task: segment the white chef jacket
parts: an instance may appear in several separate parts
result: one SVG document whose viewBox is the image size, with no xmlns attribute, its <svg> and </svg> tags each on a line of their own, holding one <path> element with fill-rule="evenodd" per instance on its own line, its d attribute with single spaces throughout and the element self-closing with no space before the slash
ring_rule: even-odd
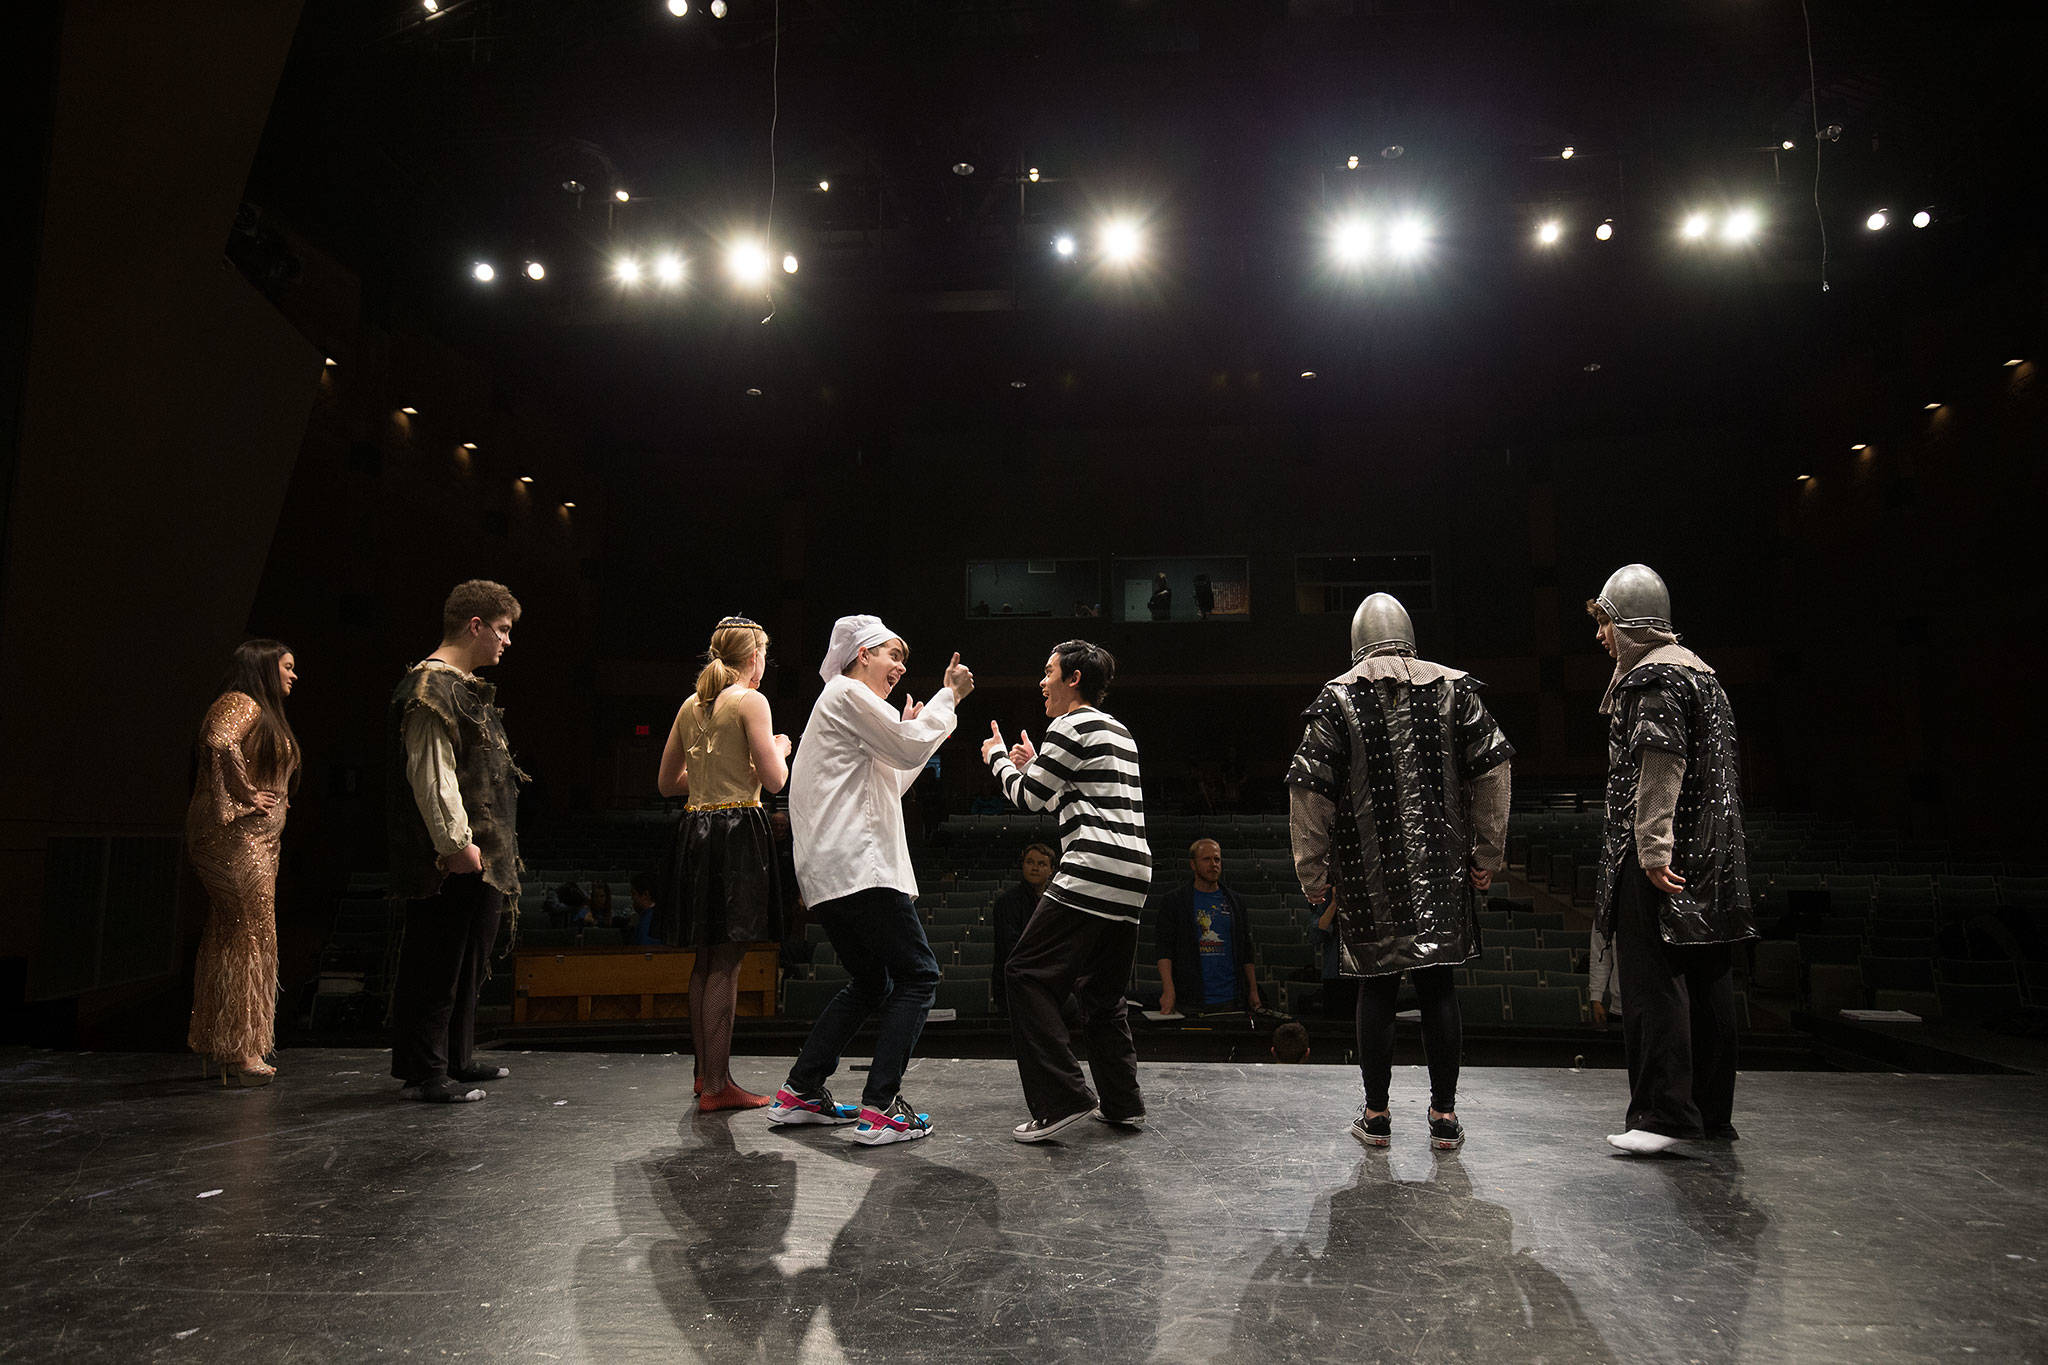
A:
<svg viewBox="0 0 2048 1365">
<path fill-rule="evenodd" d="M 828 680 L 814 707 L 794 757 L 788 799 L 798 882 L 806 904 L 812 906 L 870 889 L 887 887 L 915 898 L 919 892 L 909 857 L 901 799 L 957 724 L 953 691 L 942 686 L 915 719 L 907 720 L 864 685 L 842 674 Z"/>
</svg>

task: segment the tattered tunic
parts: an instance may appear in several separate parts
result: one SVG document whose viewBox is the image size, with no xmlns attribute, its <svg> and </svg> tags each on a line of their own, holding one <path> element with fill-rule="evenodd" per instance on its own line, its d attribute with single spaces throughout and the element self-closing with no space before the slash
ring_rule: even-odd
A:
<svg viewBox="0 0 2048 1365">
<path fill-rule="evenodd" d="M 438 894 L 447 875 L 435 837 L 410 791 L 406 734 L 409 718 L 423 709 L 447 730 L 462 810 L 470 827 L 470 838 L 481 854 L 483 881 L 512 900 L 518 896 L 520 870 L 516 831 L 518 788 L 528 777 L 513 760 L 494 686 L 471 674 L 429 659 L 409 670 L 395 689 L 390 706 L 391 762 L 386 804 L 390 854 L 390 896 L 420 900 Z"/>
</svg>

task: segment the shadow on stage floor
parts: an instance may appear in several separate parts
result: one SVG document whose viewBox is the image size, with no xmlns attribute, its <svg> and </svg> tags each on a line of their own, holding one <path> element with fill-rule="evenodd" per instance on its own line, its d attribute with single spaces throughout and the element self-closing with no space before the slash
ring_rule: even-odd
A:
<svg viewBox="0 0 2048 1365">
<path fill-rule="evenodd" d="M 1454 1155 L 1427 1148 L 1422 1077 L 1396 1072 L 1394 1147 L 1368 1151 L 1347 1135 L 1358 1079 L 1344 1068 L 1148 1063 L 1141 1070 L 1151 1125 L 1136 1135 L 1085 1123 L 1059 1143 L 1020 1147 L 1006 1133 L 1020 1114 L 1013 1066 L 984 1060 L 920 1060 L 905 1093 L 936 1117 L 933 1137 L 893 1148 L 857 1148 L 842 1130 L 772 1128 L 761 1114 L 695 1115 L 686 1056 L 495 1052 L 515 1073 L 478 1106 L 399 1103 L 376 1052 L 288 1049 L 277 1086 L 246 1092 L 204 1087 L 177 1058 L 0 1053 L 0 1106 L 13 1178 L 0 1191 L 0 1274 L 8 1325 L 1 1354 L 18 1360 L 353 1360 L 404 1353 L 497 1360 L 920 1361 L 1904 1361 L 1951 1353 L 2006 1360 L 2038 1356 L 2048 1309 L 2048 1175 L 2038 1157 L 2048 1086 L 2035 1077 L 1745 1072 L 1737 1112 L 1745 1139 L 1646 1162 L 1613 1156 L 1601 1141 L 1623 1101 L 1616 1073 L 1468 1068 L 1459 1103 L 1472 1140 Z M 769 1086 L 787 1062 L 743 1058 L 742 1079 Z"/>
</svg>

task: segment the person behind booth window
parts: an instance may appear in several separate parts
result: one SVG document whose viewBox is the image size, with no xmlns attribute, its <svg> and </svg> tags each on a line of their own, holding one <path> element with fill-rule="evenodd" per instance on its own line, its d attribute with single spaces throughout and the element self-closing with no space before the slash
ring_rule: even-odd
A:
<svg viewBox="0 0 2048 1365">
<path fill-rule="evenodd" d="M 394 1032 L 392 1074 L 403 1082 L 402 1098 L 432 1102 L 472 1102 L 486 1097 L 476 1082 L 510 1076 L 507 1068 L 478 1063 L 474 1056 L 476 1002 L 505 903 L 517 901 L 520 866 L 516 825 L 520 785 L 527 779 L 513 759 L 494 687 L 477 675 L 502 661 L 522 609 L 507 587 L 486 579 L 459 583 L 443 605 L 443 642 L 402 677 L 390 701 L 392 791 L 411 794 L 389 801 L 390 895 L 406 901 L 404 930 L 392 1001 Z"/>
<path fill-rule="evenodd" d="M 1596 885 L 1595 922 L 1609 935 L 1628 1000 L 1622 1023 L 1631 1090 L 1624 1132 L 1607 1136 L 1609 1144 L 1632 1155 L 1655 1155 L 1686 1139 L 1734 1140 L 1737 1025 L 1732 981 L 1733 945 L 1757 937 L 1748 882 L 1735 721 L 1726 693 L 1713 669 L 1683 644 L 1672 626 L 1668 588 L 1650 567 L 1633 563 L 1616 571 L 1587 606 L 1601 644 L 1616 664 L 1600 709 L 1609 719 L 1609 764 L 1602 860 Z"/>
</svg>

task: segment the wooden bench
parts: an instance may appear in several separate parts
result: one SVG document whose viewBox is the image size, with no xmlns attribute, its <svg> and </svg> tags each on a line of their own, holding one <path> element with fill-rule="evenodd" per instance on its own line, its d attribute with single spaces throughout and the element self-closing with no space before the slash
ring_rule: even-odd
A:
<svg viewBox="0 0 2048 1365">
<path fill-rule="evenodd" d="M 592 1022 L 686 1018 L 695 951 L 684 948 L 629 946 L 522 948 L 515 953 L 513 1023 Z M 771 943 L 749 945 L 739 971 L 737 1013 L 742 1016 L 772 1016 L 775 1012 L 780 947 Z"/>
</svg>

